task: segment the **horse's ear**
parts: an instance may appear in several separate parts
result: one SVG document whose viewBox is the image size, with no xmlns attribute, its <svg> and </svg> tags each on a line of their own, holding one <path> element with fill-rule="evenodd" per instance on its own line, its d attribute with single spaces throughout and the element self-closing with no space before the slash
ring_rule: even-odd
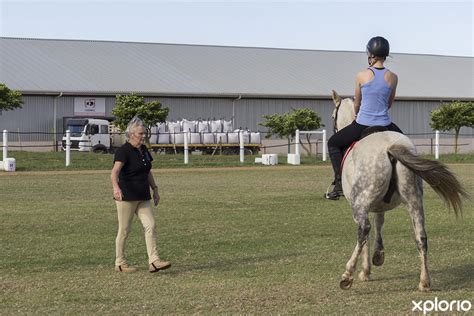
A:
<svg viewBox="0 0 474 316">
<path fill-rule="evenodd" d="M 335 104 L 336 108 L 341 104 L 341 98 L 334 89 L 333 91 L 332 89 L 332 97 Z"/>
</svg>

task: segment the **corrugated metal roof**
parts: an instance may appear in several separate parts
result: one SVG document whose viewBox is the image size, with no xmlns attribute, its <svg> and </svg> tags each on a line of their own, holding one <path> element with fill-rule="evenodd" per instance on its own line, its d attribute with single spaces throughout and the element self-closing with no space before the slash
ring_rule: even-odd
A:
<svg viewBox="0 0 474 316">
<path fill-rule="evenodd" d="M 343 95 L 353 95 L 355 76 L 368 63 L 365 52 L 326 51 L 171 44 L 71 40 L 27 39 L 1 37 L 0 42 L 0 82 L 6 83 L 9 87 L 27 93 L 112 94 L 135 92 L 146 95 L 229 96 L 306 97 L 311 98 L 328 97 L 333 88 Z M 474 99 L 474 58 L 428 55 L 394 54 L 385 65 L 400 76 L 397 98 L 446 100 L 453 99 Z"/>
</svg>

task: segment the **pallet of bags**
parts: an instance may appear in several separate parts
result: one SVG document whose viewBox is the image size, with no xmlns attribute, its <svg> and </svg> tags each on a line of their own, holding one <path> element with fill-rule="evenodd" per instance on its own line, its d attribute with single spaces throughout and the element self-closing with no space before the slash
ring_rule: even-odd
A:
<svg viewBox="0 0 474 316">
<path fill-rule="evenodd" d="M 181 130 L 181 125 L 179 121 L 177 122 L 168 122 L 168 130 L 170 137 L 170 144 L 183 144 L 184 142 L 184 136 Z"/>
<path fill-rule="evenodd" d="M 168 131 L 167 130 L 167 122 L 162 122 L 164 123 L 158 123 L 157 126 L 157 144 L 169 144 L 170 142 L 170 135 Z"/>
</svg>

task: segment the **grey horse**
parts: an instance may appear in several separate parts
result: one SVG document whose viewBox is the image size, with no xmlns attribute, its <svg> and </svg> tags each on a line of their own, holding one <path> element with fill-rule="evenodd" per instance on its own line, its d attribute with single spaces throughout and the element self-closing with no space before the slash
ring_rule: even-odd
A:
<svg viewBox="0 0 474 316">
<path fill-rule="evenodd" d="M 368 238 L 371 227 L 368 214 L 373 211 L 375 226 L 375 246 L 372 263 L 378 267 L 384 263 L 384 249 L 381 232 L 384 221 L 384 212 L 393 209 L 402 203 L 406 205 L 411 218 L 415 234 L 416 244 L 421 260 L 421 268 L 420 281 L 418 287 L 419 291 L 431 291 L 431 283 L 427 260 L 427 235 L 425 229 L 422 180 L 425 180 L 457 215 L 462 212 L 462 200 L 467 194 L 461 184 L 445 165 L 439 162 L 425 159 L 417 155 L 415 146 L 407 136 L 395 132 L 385 131 L 371 134 L 360 140 L 346 156 L 342 171 L 342 180 L 343 192 L 351 207 L 354 221 L 358 224 L 358 236 L 356 246 L 350 259 L 347 263 L 339 285 L 343 289 L 349 289 L 352 285 L 358 257 L 362 254 L 362 269 L 359 275 L 359 279 L 365 281 L 370 279 L 371 267 Z M 341 129 L 351 123 L 355 117 L 355 113 L 353 100 L 349 98 L 342 99 L 334 90 L 332 95 L 335 106 L 332 116 L 335 130 Z"/>
</svg>

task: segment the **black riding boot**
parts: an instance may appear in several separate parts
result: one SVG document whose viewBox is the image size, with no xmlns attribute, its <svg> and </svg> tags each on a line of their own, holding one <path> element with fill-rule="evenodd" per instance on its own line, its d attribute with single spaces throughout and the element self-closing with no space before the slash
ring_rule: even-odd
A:
<svg viewBox="0 0 474 316">
<path fill-rule="evenodd" d="M 340 149 L 336 147 L 329 147 L 329 154 L 333 168 L 335 176 L 335 178 L 332 184 L 334 185 L 333 190 L 330 192 L 325 194 L 325 198 L 333 200 L 338 200 L 340 196 L 343 196 L 343 193 L 341 177 L 341 163 L 343 158 L 342 153 Z"/>
</svg>

